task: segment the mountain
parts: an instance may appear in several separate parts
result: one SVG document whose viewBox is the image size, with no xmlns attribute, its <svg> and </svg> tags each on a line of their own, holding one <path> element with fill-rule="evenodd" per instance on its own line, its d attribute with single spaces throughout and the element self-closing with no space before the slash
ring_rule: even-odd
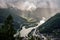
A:
<svg viewBox="0 0 60 40">
<path fill-rule="evenodd" d="M 23 25 L 25 25 L 27 29 L 28 28 L 34 26 L 38 25 L 34 23 L 36 22 L 28 22 L 27 19 L 26 19 L 22 17 L 21 18 L 22 12 L 22 11 L 16 8 L 10 7 L 8 8 L 0 8 L 0 20 L 1 24 L 8 16 L 8 15 L 12 15 L 14 22 L 13 21 L 14 27 L 16 30 L 20 28 L 21 29 Z"/>
<path fill-rule="evenodd" d="M 13 25 L 14 24 L 15 29 L 21 28 L 20 27 L 21 24 L 26 22 L 27 20 L 26 19 L 19 16 L 21 13 L 21 11 L 17 9 L 13 8 L 0 8 L 0 23 L 4 23 L 2 22 L 9 16 L 7 15 L 12 15 L 14 21 Z M 17 16 L 17 14 L 18 14 L 18 15 Z"/>
<path fill-rule="evenodd" d="M 31 12 L 30 13 L 31 17 L 35 18 L 39 20 L 43 18 L 41 17 L 45 17 L 47 21 L 51 16 L 53 16 L 58 12 L 60 12 L 60 9 L 48 8 L 37 8 L 37 9 Z M 27 14 L 26 13 L 26 15 L 27 15 Z"/>
<path fill-rule="evenodd" d="M 57 13 L 57 14 L 49 19 L 43 24 L 36 29 L 40 31 L 39 32 L 45 35 L 45 36 L 48 35 L 48 37 L 56 39 L 56 38 L 60 38 L 60 13 Z"/>
<path fill-rule="evenodd" d="M 29 37 L 33 36 L 34 38 L 37 37 L 41 39 L 49 39 L 53 40 L 51 39 L 56 40 L 60 40 L 59 37 L 60 39 L 60 13 L 57 13 L 57 14 L 49 19 L 44 23 L 37 28 L 32 30 L 28 35 Z"/>
</svg>

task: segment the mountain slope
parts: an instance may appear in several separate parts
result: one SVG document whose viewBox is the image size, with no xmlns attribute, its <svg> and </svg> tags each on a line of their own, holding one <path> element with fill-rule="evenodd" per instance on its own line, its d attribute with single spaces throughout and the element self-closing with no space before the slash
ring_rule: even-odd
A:
<svg viewBox="0 0 60 40">
<path fill-rule="evenodd" d="M 38 25 L 34 23 L 36 22 L 30 22 L 26 21 L 29 19 L 26 19 L 22 17 L 21 18 L 22 11 L 16 8 L 10 7 L 8 8 L 0 8 L 0 20 L 1 24 L 8 16 L 8 15 L 12 15 L 14 21 L 13 25 L 14 24 L 15 29 L 23 28 L 22 27 L 24 24 L 26 27 L 27 28 Z"/>
<path fill-rule="evenodd" d="M 13 23 L 16 29 L 17 28 L 18 29 L 23 22 L 24 24 L 27 20 L 15 14 L 20 14 L 22 12 L 19 10 L 21 12 L 18 12 L 18 9 L 10 8 L 0 8 L 0 23 L 1 23 L 9 16 L 7 15 L 12 15 L 13 19 L 14 19 L 14 23 Z"/>
<path fill-rule="evenodd" d="M 54 40 L 60 40 L 59 37 L 60 39 L 60 13 L 57 13 L 57 14 L 49 19 L 44 23 L 37 28 L 36 31 L 33 29 L 28 35 L 28 36 L 36 36 L 41 39 L 45 39 L 49 40 L 47 39 Z M 35 35 L 33 35 L 34 33 L 35 32 Z M 34 38 L 35 38 L 36 37 L 34 37 Z"/>
<path fill-rule="evenodd" d="M 38 31 L 39 29 L 40 33 L 42 33 L 45 34 L 43 33 L 54 35 L 56 37 L 60 37 L 59 33 L 60 35 L 60 13 L 57 13 L 56 15 L 52 17 L 39 27 L 38 26 Z"/>
</svg>

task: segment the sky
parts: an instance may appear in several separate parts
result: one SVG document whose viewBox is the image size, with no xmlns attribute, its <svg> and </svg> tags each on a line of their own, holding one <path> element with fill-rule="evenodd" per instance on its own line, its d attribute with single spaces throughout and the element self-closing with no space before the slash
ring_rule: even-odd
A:
<svg viewBox="0 0 60 40">
<path fill-rule="evenodd" d="M 59 4 L 60 6 L 60 0 L 0 0 L 0 7 L 4 7 L 3 8 L 7 7 L 6 4 L 8 4 L 19 9 L 24 10 L 34 10 L 39 7 L 41 8 L 41 7 L 45 8 L 49 7 L 52 8 L 56 8 L 60 7 Z"/>
</svg>

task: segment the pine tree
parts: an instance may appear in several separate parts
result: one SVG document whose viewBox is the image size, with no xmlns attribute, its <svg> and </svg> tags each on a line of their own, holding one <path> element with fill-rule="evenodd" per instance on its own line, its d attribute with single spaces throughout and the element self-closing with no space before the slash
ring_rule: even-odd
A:
<svg viewBox="0 0 60 40">
<path fill-rule="evenodd" d="M 1 40 L 14 40 L 14 37 L 13 36 L 15 32 L 13 26 L 12 22 L 13 24 L 13 18 L 10 14 L 6 19 L 3 26 L 2 25 L 2 30 L 1 31 L 3 39 Z M 4 34 L 4 35 L 3 36 L 3 34 Z"/>
</svg>

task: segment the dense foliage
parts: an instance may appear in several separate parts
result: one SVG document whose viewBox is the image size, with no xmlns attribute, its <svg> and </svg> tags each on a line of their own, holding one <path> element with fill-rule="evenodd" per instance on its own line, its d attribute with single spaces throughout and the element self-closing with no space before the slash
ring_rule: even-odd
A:
<svg viewBox="0 0 60 40">
<path fill-rule="evenodd" d="M 0 40 L 14 40 L 13 34 L 14 36 L 15 31 L 13 27 L 13 23 L 12 25 L 13 21 L 13 17 L 10 15 L 9 15 L 4 22 L 0 30 Z"/>
<path fill-rule="evenodd" d="M 56 15 L 52 17 L 43 24 L 38 28 L 40 31 L 40 33 L 44 33 L 54 35 L 55 37 L 58 36 L 59 38 L 60 34 L 60 13 L 57 13 Z"/>
</svg>

